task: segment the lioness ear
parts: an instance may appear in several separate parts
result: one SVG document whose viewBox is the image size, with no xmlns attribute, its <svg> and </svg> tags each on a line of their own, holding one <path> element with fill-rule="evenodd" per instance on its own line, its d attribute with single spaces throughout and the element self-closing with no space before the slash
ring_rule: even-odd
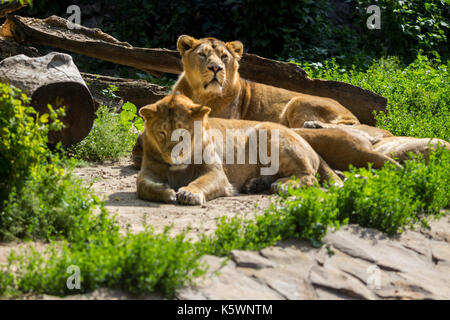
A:
<svg viewBox="0 0 450 320">
<path fill-rule="evenodd" d="M 238 41 L 233 41 L 231 42 L 227 42 L 226 45 L 227 48 L 239 62 L 240 58 L 241 59 L 243 52 L 243 46 L 242 42 Z"/>
<path fill-rule="evenodd" d="M 209 107 L 198 105 L 198 106 L 191 108 L 191 113 L 192 117 L 196 119 L 200 119 L 209 114 L 211 110 Z"/>
<path fill-rule="evenodd" d="M 143 107 L 139 110 L 139 115 L 146 120 L 150 119 L 156 115 L 156 113 L 154 105 L 147 105 Z"/>
<path fill-rule="evenodd" d="M 177 45 L 178 51 L 179 51 L 182 56 L 185 52 L 193 47 L 196 41 L 196 39 L 187 35 L 182 35 L 178 38 Z"/>
</svg>

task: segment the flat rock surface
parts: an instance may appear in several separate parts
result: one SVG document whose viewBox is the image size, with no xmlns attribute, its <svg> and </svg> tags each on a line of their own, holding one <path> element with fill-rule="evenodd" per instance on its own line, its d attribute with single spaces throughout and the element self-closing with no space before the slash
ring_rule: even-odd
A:
<svg viewBox="0 0 450 320">
<path fill-rule="evenodd" d="M 322 248 L 313 248 L 308 241 L 294 240 L 285 241 L 259 251 L 232 251 L 229 258 L 204 256 L 202 261 L 210 266 L 207 274 L 196 280 L 196 285 L 177 290 L 176 299 L 400 299 L 450 299 L 450 215 L 439 220 L 429 221 L 430 229 L 409 230 L 395 237 L 389 237 L 379 231 L 352 225 L 342 227 L 339 231 L 326 235 Z M 128 159 L 113 163 L 108 163 L 77 169 L 76 173 L 88 182 L 94 180 L 93 188 L 105 198 L 108 211 L 117 214 L 119 224 L 123 227 L 129 225 L 135 233 L 143 230 L 142 224 L 144 220 L 158 231 L 162 231 L 165 226 L 173 225 L 171 232 L 175 234 L 191 227 L 190 235 L 195 239 L 198 234 L 214 232 L 218 217 L 248 214 L 249 219 L 262 211 L 270 205 L 270 195 L 241 195 L 233 197 L 216 199 L 203 206 L 180 206 L 155 203 L 139 200 L 136 194 L 135 183 L 137 172 Z M 158 295 L 135 297 L 117 290 L 101 289 L 87 294 L 69 296 L 64 299 L 161 299 Z M 9 251 L 19 248 L 20 243 L 0 243 L 0 264 L 6 263 Z M 39 250 L 46 246 L 42 243 L 28 243 L 24 246 L 36 246 Z M 58 299 L 51 296 L 39 296 L 38 299 Z"/>
<path fill-rule="evenodd" d="M 228 265 L 217 271 L 217 262 L 213 272 L 209 272 L 195 287 L 185 288 L 179 291 L 177 297 L 181 299 L 253 299 L 267 298 L 273 299 L 278 295 L 285 299 L 444 299 L 450 299 L 450 265 L 447 260 L 450 249 L 450 243 L 433 239 L 418 231 L 407 231 L 400 238 L 390 238 L 375 230 L 367 229 L 355 225 L 343 226 L 339 231 L 326 235 L 325 245 L 319 249 L 311 247 L 303 241 L 287 241 L 257 252 L 248 252 L 244 255 L 240 251 L 232 252 Z M 410 244 L 405 239 L 421 240 L 421 247 L 431 247 L 431 251 L 435 248 L 436 258 L 429 256 L 427 249 L 421 253 L 409 248 Z M 439 223 L 443 227 L 450 229 L 450 219 L 444 216 Z M 206 262 L 221 259 L 226 262 L 226 258 L 210 257 L 205 258 Z M 259 283 L 258 292 L 254 292 L 255 280 Z M 230 276 L 235 279 L 230 282 Z"/>
</svg>

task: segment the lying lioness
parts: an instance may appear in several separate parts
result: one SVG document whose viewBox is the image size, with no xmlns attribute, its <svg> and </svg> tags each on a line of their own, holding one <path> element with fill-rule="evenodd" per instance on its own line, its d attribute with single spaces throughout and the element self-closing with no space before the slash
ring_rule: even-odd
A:
<svg viewBox="0 0 450 320">
<path fill-rule="evenodd" d="M 338 102 L 332 99 L 304 94 L 245 80 L 240 77 L 238 70 L 241 57 L 243 53 L 243 44 L 239 41 L 225 42 L 212 38 L 196 39 L 187 35 L 183 35 L 178 38 L 177 46 L 182 58 L 184 72 L 180 76 L 172 92 L 180 92 L 199 104 L 205 105 L 211 108 L 211 116 L 230 119 L 240 119 L 276 122 L 292 128 L 302 128 L 305 121 L 319 121 L 338 124 L 359 124 L 358 119 L 348 110 Z"/>
<path fill-rule="evenodd" d="M 293 128 L 293 130 L 308 142 L 311 146 L 327 163 L 333 169 L 344 171 L 349 169 L 349 165 L 356 167 L 367 167 L 370 163 L 375 170 L 383 167 L 386 162 L 394 163 L 397 167 L 401 166 L 387 154 L 374 150 L 371 140 L 364 134 L 358 131 L 344 130 L 337 128 L 314 129 L 302 128 Z"/>
<path fill-rule="evenodd" d="M 271 185 L 271 191 L 277 191 L 279 183 L 286 184 L 294 174 L 298 179 L 298 185 L 310 186 L 316 182 L 316 173 L 327 179 L 331 178 L 335 181 L 340 180 L 307 142 L 293 131 L 276 123 L 209 118 L 210 108 L 194 102 L 185 96 L 177 94 L 168 96 L 154 104 L 143 107 L 139 112 L 145 121 L 145 128 L 141 138 L 143 145 L 143 153 L 141 169 L 137 178 L 137 191 L 140 198 L 152 201 L 173 202 L 195 205 L 202 204 L 211 199 L 222 196 L 229 196 L 238 191 L 252 191 L 259 192 L 261 188 Z M 238 130 L 237 137 L 244 143 L 240 145 L 232 139 L 231 150 L 227 139 L 225 148 L 219 136 L 228 137 L 230 129 Z M 261 159 L 261 152 L 266 154 L 271 163 Z M 218 151 L 227 149 L 225 161 Z M 195 156 L 200 147 L 200 161 L 196 163 Z M 251 159 L 255 155 L 255 151 L 258 156 L 252 164 Z M 240 165 L 238 159 L 243 156 L 244 161 Z M 232 163 L 228 162 L 230 154 L 233 159 Z M 186 150 L 178 146 L 189 146 Z M 175 133 L 177 141 L 172 140 Z M 265 141 L 260 137 L 267 137 Z"/>
<path fill-rule="evenodd" d="M 383 154 L 397 159 L 402 162 L 410 158 L 410 153 L 417 155 L 421 154 L 427 162 L 428 161 L 430 153 L 435 150 L 440 146 L 450 150 L 450 143 L 447 142 L 441 139 L 433 138 L 434 139 L 426 138 L 418 138 L 410 137 L 399 136 L 395 137 L 387 137 L 382 139 L 373 146 L 373 150 Z"/>
<path fill-rule="evenodd" d="M 400 163 L 409 159 L 410 153 L 417 155 L 421 154 L 428 161 L 430 153 L 440 146 L 450 150 L 450 143 L 444 140 L 436 138 L 420 138 L 401 136 L 395 136 L 388 131 L 380 128 L 363 125 L 354 125 L 350 126 L 346 125 L 327 124 L 316 121 L 309 121 L 305 123 L 305 127 L 310 128 L 316 128 L 318 132 L 324 130 L 324 136 L 329 129 L 337 129 L 352 135 L 359 135 L 363 141 L 365 137 L 373 145 L 371 146 L 367 143 L 359 143 L 358 145 L 365 150 L 373 152 L 397 159 Z M 312 144 L 311 144 L 316 151 L 320 154 L 322 153 Z M 332 166 L 334 165 L 325 157 L 323 158 Z"/>
<path fill-rule="evenodd" d="M 292 130 L 306 140 L 310 145 L 325 161 L 332 169 L 344 171 L 348 169 L 350 164 L 356 167 L 366 167 L 371 163 L 373 168 L 377 169 L 380 168 L 387 162 L 393 163 L 398 166 L 400 165 L 389 156 L 383 153 L 374 150 L 371 140 L 366 135 L 362 134 L 358 131 L 344 130 L 340 128 L 326 128 L 321 130 L 304 128 L 292 128 Z M 143 156 L 143 136 L 140 134 L 132 152 L 133 165 L 140 170 Z"/>
</svg>

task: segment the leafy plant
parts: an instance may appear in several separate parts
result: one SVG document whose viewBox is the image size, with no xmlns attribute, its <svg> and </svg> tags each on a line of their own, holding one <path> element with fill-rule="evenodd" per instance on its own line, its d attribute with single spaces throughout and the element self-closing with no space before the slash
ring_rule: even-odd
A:
<svg viewBox="0 0 450 320">
<path fill-rule="evenodd" d="M 450 121 L 450 90 L 449 61 L 443 63 L 438 59 L 432 60 L 422 55 L 418 55 L 415 61 L 405 66 L 395 57 L 384 58 L 373 61 L 367 71 L 361 71 L 355 66 L 349 69 L 340 65 L 334 60 L 326 61 L 322 64 L 299 63 L 312 77 L 347 82 L 372 91 L 384 96 L 388 99 L 387 113 L 381 113 L 376 116 L 378 126 L 388 130 L 397 136 L 434 137 L 450 141 L 450 129 L 448 125 Z"/>
<path fill-rule="evenodd" d="M 376 51 L 383 55 L 398 55 L 412 61 L 416 57 L 418 52 L 422 52 L 433 57 L 437 51 L 441 55 L 448 57 L 449 54 L 447 41 L 449 32 L 449 25 L 450 13 L 448 9 L 449 1 L 441 0 L 416 0 L 402 1 L 380 0 L 376 1 L 366 0 L 358 0 L 356 10 L 354 14 L 361 28 L 365 28 L 367 16 L 366 10 L 368 6 L 375 4 L 379 6 L 381 10 L 381 28 L 364 32 L 360 42 L 364 50 Z"/>
<path fill-rule="evenodd" d="M 115 231 L 91 233 L 82 241 L 70 244 L 66 242 L 55 243 L 42 253 L 32 249 L 18 254 L 13 252 L 10 256 L 8 265 L 0 273 L 0 293 L 11 295 L 17 295 L 28 292 L 52 294 L 61 296 L 69 294 L 89 292 L 102 287 L 120 288 L 135 294 L 158 292 L 172 298 L 176 289 L 191 282 L 205 271 L 205 267 L 200 264 L 199 257 L 201 253 L 196 250 L 192 243 L 186 240 L 184 234 L 180 234 L 174 237 L 169 236 L 167 228 L 162 234 L 155 234 L 150 228 L 138 234 L 127 233 L 121 236 L 117 229 Z M 80 271 L 80 280 L 81 288 L 75 291 L 68 288 L 66 284 L 68 276 L 67 270 L 68 266 L 77 266 Z"/>
<path fill-rule="evenodd" d="M 137 114 L 136 106 L 127 101 L 122 107 L 122 111 L 118 114 L 113 112 L 109 106 L 100 106 L 96 113 L 96 117 L 91 131 L 88 136 L 74 147 L 74 152 L 77 158 L 82 160 L 93 161 L 116 160 L 125 155 L 130 153 L 132 148 L 136 141 L 137 135 L 137 130 L 143 131 L 143 120 Z"/>
<path fill-rule="evenodd" d="M 0 240 L 8 240 L 16 238 L 49 239 L 57 237 L 63 237 L 73 239 L 79 236 L 80 230 L 94 232 L 103 226 L 108 228 L 106 221 L 106 211 L 99 199 L 88 190 L 82 186 L 81 180 L 70 173 L 74 163 L 67 160 L 63 163 L 58 153 L 53 154 L 46 145 L 49 129 L 59 129 L 61 125 L 57 118 L 63 114 L 63 109 L 54 110 L 49 106 L 50 114 L 38 115 L 30 105 L 28 98 L 17 89 L 6 84 L 0 84 L 0 157 L 2 165 L 0 166 L 1 182 L 0 223 Z M 102 214 L 94 217 L 93 209 L 100 207 Z"/>
</svg>

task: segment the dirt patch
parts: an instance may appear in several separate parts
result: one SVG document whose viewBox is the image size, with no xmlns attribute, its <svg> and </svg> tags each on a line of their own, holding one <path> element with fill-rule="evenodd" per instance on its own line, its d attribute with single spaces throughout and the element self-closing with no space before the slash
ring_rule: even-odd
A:
<svg viewBox="0 0 450 320">
<path fill-rule="evenodd" d="M 237 214 L 252 217 L 257 213 L 263 212 L 270 204 L 270 195 L 240 195 L 215 199 L 201 206 L 191 206 L 157 203 L 139 199 L 136 192 L 136 178 L 138 171 L 134 168 L 130 159 L 126 158 L 116 162 L 109 162 L 76 169 L 75 173 L 88 182 L 93 182 L 92 186 L 96 193 L 103 198 L 110 213 L 116 213 L 119 225 L 123 228 L 129 226 L 133 232 L 143 231 L 144 220 L 158 232 L 162 231 L 167 226 L 172 225 L 171 233 L 175 234 L 184 231 L 190 226 L 192 235 L 203 233 L 210 233 L 215 230 L 217 219 L 223 216 L 231 217 Z"/>
</svg>

